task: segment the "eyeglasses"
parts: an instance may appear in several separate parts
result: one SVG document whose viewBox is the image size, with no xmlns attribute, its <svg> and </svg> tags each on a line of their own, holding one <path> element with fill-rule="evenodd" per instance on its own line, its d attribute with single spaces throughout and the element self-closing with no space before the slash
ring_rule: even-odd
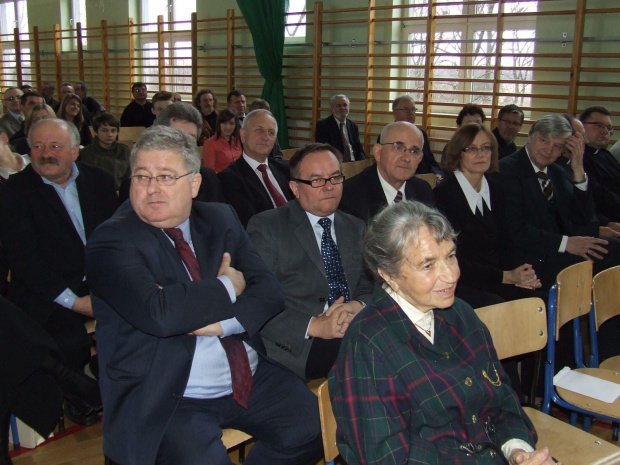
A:
<svg viewBox="0 0 620 465">
<path fill-rule="evenodd" d="M 467 147 L 462 151 L 464 152 L 471 155 L 478 155 L 480 152 L 484 155 L 490 154 L 492 151 L 492 147 L 486 145 L 479 148 L 474 146 Z"/>
<path fill-rule="evenodd" d="M 395 110 L 401 111 L 407 113 L 415 113 L 416 109 L 415 107 L 405 107 L 401 108 L 396 108 Z"/>
<path fill-rule="evenodd" d="M 155 179 L 158 184 L 162 186 L 171 186 L 176 184 L 177 180 L 184 177 L 195 173 L 193 172 L 189 172 L 180 176 L 176 176 L 169 174 L 163 174 L 155 176 L 138 175 L 134 175 L 130 176 L 138 185 L 143 186 L 148 186 L 151 180 Z"/>
<path fill-rule="evenodd" d="M 310 186 L 313 188 L 319 188 L 325 186 L 328 180 L 332 185 L 337 185 L 343 183 L 345 179 L 345 175 L 341 174 L 340 175 L 336 175 L 329 178 L 317 178 L 310 180 L 305 180 L 297 178 L 294 178 L 293 181 L 302 183 Z"/>
<path fill-rule="evenodd" d="M 500 118 L 499 120 L 503 122 L 505 124 L 510 127 L 520 127 L 522 126 L 522 122 L 515 122 Z"/>
<path fill-rule="evenodd" d="M 602 123 L 598 122 L 584 122 L 583 124 L 595 125 L 599 130 L 607 130 L 611 135 L 614 131 L 614 128 L 611 126 L 607 126 Z"/>
<path fill-rule="evenodd" d="M 13 96 L 5 98 L 6 101 L 13 101 L 20 100 L 20 97 L 18 96 Z"/>
<path fill-rule="evenodd" d="M 408 152 L 414 156 L 418 156 L 422 153 L 422 149 L 416 146 L 409 148 L 406 147 L 405 144 L 399 141 L 387 143 L 381 143 L 382 146 L 387 145 L 391 145 L 393 150 L 399 153 L 404 154 Z"/>
</svg>

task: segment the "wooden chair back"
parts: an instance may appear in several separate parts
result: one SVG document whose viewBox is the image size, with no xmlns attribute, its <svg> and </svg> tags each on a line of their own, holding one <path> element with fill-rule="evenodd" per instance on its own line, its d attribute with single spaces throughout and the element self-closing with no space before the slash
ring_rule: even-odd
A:
<svg viewBox="0 0 620 465">
<path fill-rule="evenodd" d="M 547 328 L 546 309 L 543 300 L 539 298 L 528 298 L 475 309 L 478 316 L 487 327 L 492 337 L 494 346 L 500 360 L 510 357 L 540 350 L 546 346 L 547 340 Z"/>
<path fill-rule="evenodd" d="M 140 135 L 146 128 L 142 126 L 137 126 L 133 127 L 121 127 L 119 133 L 119 140 L 128 145 L 126 141 L 132 141 L 132 145 L 137 140 Z"/>
<path fill-rule="evenodd" d="M 601 325 L 608 320 L 613 317 L 620 315 L 620 265 L 600 272 L 593 279 L 592 285 L 596 331 L 598 331 Z"/>
<path fill-rule="evenodd" d="M 352 162 L 344 163 L 342 165 L 342 171 L 346 179 L 349 179 L 354 176 L 358 174 L 373 163 L 371 159 L 361 160 Z"/>
<path fill-rule="evenodd" d="M 282 153 L 284 158 L 288 160 L 289 160 L 298 149 L 299 148 L 291 148 L 287 149 L 282 149 Z"/>
<path fill-rule="evenodd" d="M 560 329 L 566 323 L 580 316 L 588 314 L 591 304 L 592 280 L 592 262 L 588 261 L 584 261 L 567 267 L 558 274 L 556 279 L 557 287 L 557 302 L 556 321 L 555 340 L 558 341 Z"/>
<path fill-rule="evenodd" d="M 336 421 L 333 412 L 329 395 L 328 382 L 326 379 L 318 388 L 318 398 L 320 419 L 325 461 L 327 465 L 331 462 L 333 464 L 334 459 L 339 456 L 339 452 L 336 443 Z"/>
<path fill-rule="evenodd" d="M 431 173 L 426 173 L 428 174 L 416 174 L 415 177 L 425 181 L 430 185 L 431 189 L 435 188 L 437 184 L 437 177 L 435 174 Z"/>
</svg>

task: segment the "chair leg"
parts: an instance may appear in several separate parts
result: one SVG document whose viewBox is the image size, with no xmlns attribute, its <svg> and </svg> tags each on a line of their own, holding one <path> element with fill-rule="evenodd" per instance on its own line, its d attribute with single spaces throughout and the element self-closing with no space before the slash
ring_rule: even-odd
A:
<svg viewBox="0 0 620 465">
<path fill-rule="evenodd" d="M 570 415 L 570 423 L 572 426 L 576 426 L 577 420 L 577 414 L 573 412 L 571 412 Z"/>
<path fill-rule="evenodd" d="M 537 388 L 539 381 L 539 375 L 541 367 L 542 361 L 542 357 L 543 351 L 541 350 L 534 355 L 534 371 L 532 377 L 532 383 L 530 388 L 529 399 L 529 404 L 532 408 L 536 408 L 536 394 Z"/>
<path fill-rule="evenodd" d="M 612 441 L 613 441 L 617 442 L 619 438 L 619 423 L 617 422 L 613 422 L 612 425 Z"/>
<path fill-rule="evenodd" d="M 18 430 L 17 425 L 16 418 L 12 413 L 10 416 L 10 425 L 13 443 L 13 449 L 16 450 L 21 448 L 20 443 Z"/>
<path fill-rule="evenodd" d="M 61 407 L 58 426 L 59 430 L 59 434 L 64 434 L 65 432 L 64 411 L 63 413 L 62 405 Z"/>
<path fill-rule="evenodd" d="M 239 463 L 243 464 L 245 460 L 245 444 L 241 444 L 238 450 L 238 457 Z"/>
<path fill-rule="evenodd" d="M 586 415 L 585 417 L 584 415 L 583 428 L 583 429 L 585 432 L 589 432 L 591 425 L 591 417 Z"/>
</svg>

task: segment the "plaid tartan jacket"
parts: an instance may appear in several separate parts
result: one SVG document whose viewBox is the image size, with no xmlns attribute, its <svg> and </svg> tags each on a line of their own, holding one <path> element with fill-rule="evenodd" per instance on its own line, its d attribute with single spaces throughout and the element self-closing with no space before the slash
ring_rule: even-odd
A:
<svg viewBox="0 0 620 465">
<path fill-rule="evenodd" d="M 349 464 L 469 464 L 504 463 L 499 455 L 486 448 L 472 454 L 459 450 L 460 445 L 471 443 L 475 446 L 490 442 L 484 424 L 489 420 L 495 429 L 495 442 L 499 447 L 512 438 L 522 439 L 534 447 L 537 439 L 533 426 L 521 407 L 498 360 L 489 332 L 470 306 L 458 298 L 449 309 L 435 309 L 435 345 L 419 333 L 403 311 L 382 289 L 374 304 L 361 311 L 345 334 L 339 355 L 329 377 L 330 396 L 338 427 L 337 443 L 344 460 Z"/>
</svg>

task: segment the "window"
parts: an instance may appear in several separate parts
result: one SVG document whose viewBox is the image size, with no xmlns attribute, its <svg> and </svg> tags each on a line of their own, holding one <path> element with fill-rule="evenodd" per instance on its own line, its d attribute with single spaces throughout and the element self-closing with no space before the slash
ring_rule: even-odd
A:
<svg viewBox="0 0 620 465">
<path fill-rule="evenodd" d="M 85 48 L 87 45 L 87 38 L 84 29 L 86 29 L 87 25 L 86 7 L 85 0 L 72 0 L 71 7 L 72 8 L 71 15 L 70 24 L 72 28 L 77 28 L 77 22 L 81 23 L 82 31 L 83 29 L 82 38 L 82 43 Z M 75 39 L 74 43 L 74 47 L 77 47 L 77 42 Z"/>
<path fill-rule="evenodd" d="M 3 66 L 4 74 L 3 79 L 5 86 L 12 86 L 17 85 L 17 80 L 16 69 L 14 65 L 16 58 L 14 43 L 14 28 L 18 28 L 20 33 L 20 40 L 28 40 L 28 27 L 27 4 L 26 0 L 18 0 L 5 2 L 0 4 L 0 34 L 2 34 L 2 40 L 10 43 L 12 46 L 2 46 L 2 62 L 14 64 L 12 66 Z M 30 53 L 30 49 L 26 47 L 21 47 L 21 62 L 25 69 L 32 66 Z"/>
<path fill-rule="evenodd" d="M 306 0 L 289 0 L 286 19 L 285 34 L 285 42 L 295 42 L 295 39 L 305 40 L 306 34 Z"/>
<path fill-rule="evenodd" d="M 488 105 L 492 104 L 492 97 L 497 41 L 497 15 L 500 2 L 474 4 L 457 0 L 445 0 L 436 9 L 436 25 L 434 41 L 432 92 L 430 98 L 436 110 L 454 114 L 459 111 L 458 105 L 469 103 Z M 535 22 L 523 18 L 513 19 L 507 17 L 505 21 L 505 29 L 502 36 L 501 65 L 501 90 L 500 105 L 511 103 L 528 107 L 531 103 L 533 56 L 535 45 Z M 422 100 L 425 76 L 426 52 L 426 21 L 414 19 L 405 24 L 404 29 L 408 43 L 406 86 L 418 101 Z M 429 18 L 428 0 L 410 0 L 409 16 L 413 18 Z M 530 12 L 537 11 L 537 1 L 504 3 L 505 13 Z M 454 105 L 442 107 L 442 102 Z M 469 15 L 466 19 L 459 18 L 460 15 Z"/>
</svg>

